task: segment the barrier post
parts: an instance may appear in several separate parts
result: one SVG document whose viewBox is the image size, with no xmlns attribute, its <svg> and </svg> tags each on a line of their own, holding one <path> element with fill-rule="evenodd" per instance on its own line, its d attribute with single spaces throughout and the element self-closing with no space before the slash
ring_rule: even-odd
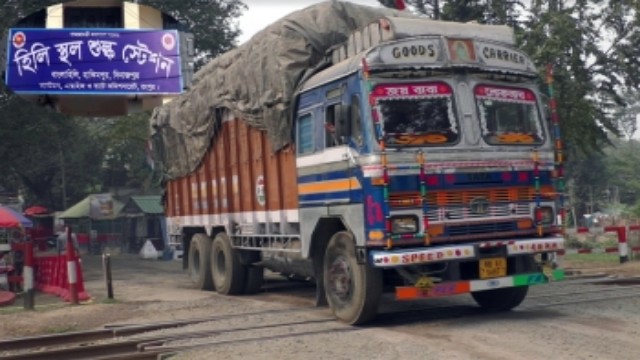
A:
<svg viewBox="0 0 640 360">
<path fill-rule="evenodd" d="M 110 254 L 106 253 L 105 252 L 102 256 L 103 262 L 103 269 L 105 274 L 105 278 L 107 290 L 107 297 L 108 299 L 112 299 L 114 298 L 112 282 L 111 264 L 110 259 Z"/>
<path fill-rule="evenodd" d="M 621 226 L 619 227 L 618 228 L 618 245 L 620 260 L 620 264 L 626 263 L 628 260 L 628 252 L 627 233 L 627 229 L 625 226 Z"/>
<path fill-rule="evenodd" d="M 70 298 L 71 304 L 75 305 L 79 304 L 78 298 L 77 277 L 74 246 L 71 235 L 72 235 L 71 228 L 66 226 L 66 240 L 67 270 L 69 286 Z"/>
<path fill-rule="evenodd" d="M 34 269 L 33 267 L 34 263 L 33 250 L 34 250 L 32 242 L 25 242 L 23 247 L 24 255 L 23 275 L 24 297 L 24 309 L 29 310 L 33 310 L 35 305 L 34 278 Z"/>
</svg>

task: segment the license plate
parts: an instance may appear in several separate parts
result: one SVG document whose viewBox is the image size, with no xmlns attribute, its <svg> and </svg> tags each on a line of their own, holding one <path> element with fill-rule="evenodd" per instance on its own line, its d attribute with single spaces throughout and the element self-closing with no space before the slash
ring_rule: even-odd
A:
<svg viewBox="0 0 640 360">
<path fill-rule="evenodd" d="M 480 279 L 485 279 L 506 276 L 507 272 L 507 263 L 505 258 L 488 258 L 484 259 L 480 259 L 479 265 L 480 275 Z"/>
</svg>

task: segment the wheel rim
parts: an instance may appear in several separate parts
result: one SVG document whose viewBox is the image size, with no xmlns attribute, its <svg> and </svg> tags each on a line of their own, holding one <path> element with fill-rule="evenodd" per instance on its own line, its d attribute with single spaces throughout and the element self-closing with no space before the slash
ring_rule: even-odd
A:
<svg viewBox="0 0 640 360">
<path fill-rule="evenodd" d="M 328 278 L 329 282 L 327 285 L 330 293 L 333 297 L 342 302 L 346 302 L 351 298 L 353 291 L 353 274 L 347 258 L 343 256 L 338 256 L 331 264 L 328 273 Z"/>
<path fill-rule="evenodd" d="M 218 248 L 216 253 L 215 260 L 215 265 L 217 273 L 221 275 L 222 276 L 224 276 L 226 272 L 226 258 L 224 253 L 225 252 Z"/>
<path fill-rule="evenodd" d="M 192 276 L 197 277 L 200 271 L 200 252 L 197 248 L 193 251 L 193 255 L 192 264 L 193 264 L 192 271 Z"/>
</svg>

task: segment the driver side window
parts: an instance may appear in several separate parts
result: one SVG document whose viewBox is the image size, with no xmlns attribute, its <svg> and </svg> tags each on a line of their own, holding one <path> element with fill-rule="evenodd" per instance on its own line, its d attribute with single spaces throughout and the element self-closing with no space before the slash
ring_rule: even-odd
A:
<svg viewBox="0 0 640 360">
<path fill-rule="evenodd" d="M 357 147 L 363 146 L 364 139 L 363 137 L 360 112 L 360 108 L 359 97 L 356 95 L 354 95 L 351 100 L 349 111 L 349 135 Z"/>
<path fill-rule="evenodd" d="M 313 153 L 315 151 L 314 134 L 313 118 L 311 114 L 304 114 L 298 118 L 297 127 L 296 139 L 297 143 L 297 151 L 298 155 L 304 155 Z"/>
</svg>

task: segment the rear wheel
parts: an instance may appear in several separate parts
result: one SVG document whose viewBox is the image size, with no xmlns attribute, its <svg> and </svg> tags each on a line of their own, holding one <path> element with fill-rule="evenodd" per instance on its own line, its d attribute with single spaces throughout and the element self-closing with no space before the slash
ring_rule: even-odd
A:
<svg viewBox="0 0 640 360">
<path fill-rule="evenodd" d="M 211 273 L 215 287 L 218 293 L 226 295 L 235 295 L 243 293 L 245 289 L 246 270 L 241 262 L 239 254 L 236 250 L 232 248 L 227 234 L 223 233 L 218 233 L 214 239 L 211 248 Z"/>
<path fill-rule="evenodd" d="M 342 231 L 335 234 L 330 240 L 325 253 L 323 271 L 323 277 L 327 300 L 334 314 L 339 320 L 352 325 L 361 324 L 371 320 L 376 316 L 382 291 L 382 272 L 365 264 L 358 264 L 355 255 L 354 237 L 351 233 Z"/>
<path fill-rule="evenodd" d="M 477 304 L 486 309 L 492 311 L 508 311 L 518 306 L 524 301 L 528 291 L 528 286 L 517 286 L 519 287 L 504 288 L 482 291 L 470 293 Z"/>
<path fill-rule="evenodd" d="M 192 239 L 190 244 L 188 256 L 188 266 L 189 276 L 199 289 L 206 290 L 213 290 L 213 282 L 210 270 L 210 265 L 211 239 L 204 234 L 195 234 Z"/>
</svg>

